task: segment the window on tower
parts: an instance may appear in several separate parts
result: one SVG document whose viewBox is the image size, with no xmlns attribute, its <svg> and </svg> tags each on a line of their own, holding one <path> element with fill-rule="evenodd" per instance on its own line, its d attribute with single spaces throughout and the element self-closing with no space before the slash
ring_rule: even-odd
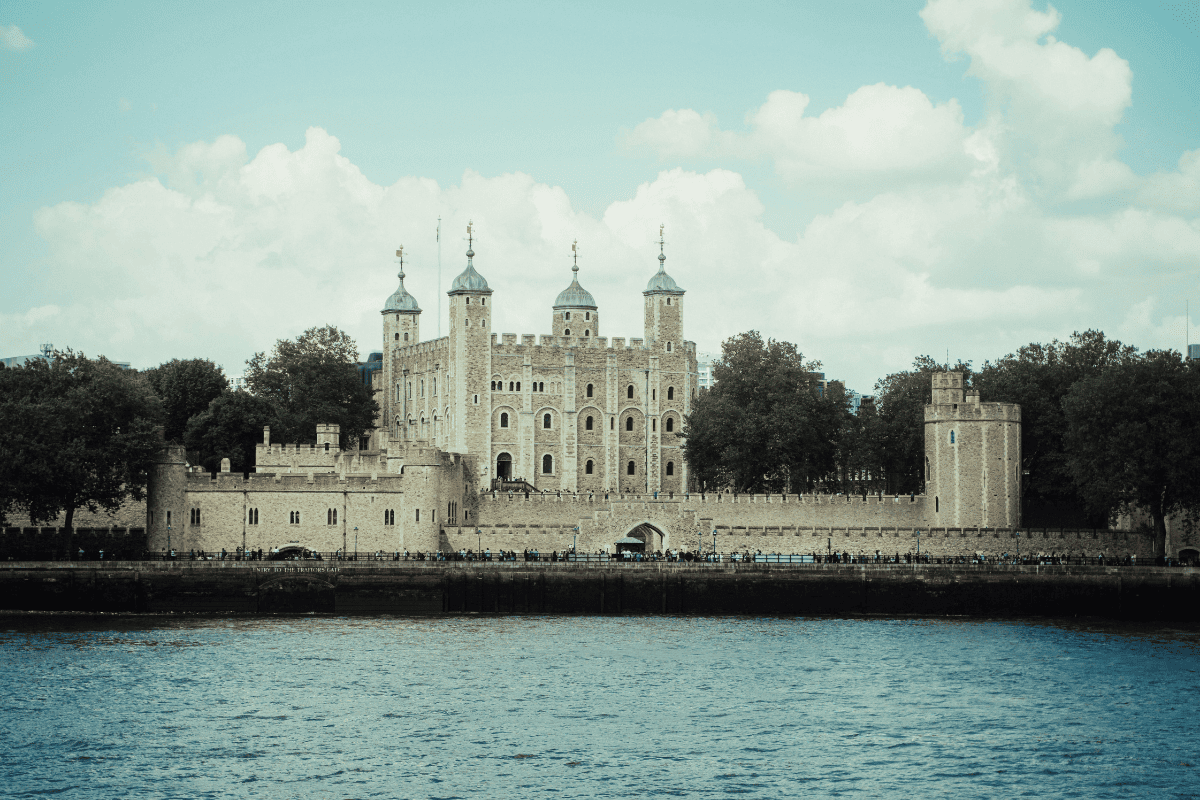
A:
<svg viewBox="0 0 1200 800">
<path fill-rule="evenodd" d="M 590 337 L 590 329 L 585 329 L 584 337 Z"/>
<path fill-rule="evenodd" d="M 587 384 L 586 389 L 586 397 L 590 398 L 593 397 L 593 384 Z"/>
<path fill-rule="evenodd" d="M 553 473 L 553 457 L 549 454 L 543 455 L 542 464 L 542 473 L 548 475 Z"/>
<path fill-rule="evenodd" d="M 394 334 L 394 340 L 398 340 L 397 341 L 400 339 L 400 335 L 398 332 Z"/>
<path fill-rule="evenodd" d="M 567 312 L 564 312 L 564 320 L 569 321 L 571 318 L 571 314 L 569 311 L 565 311 Z"/>
<path fill-rule="evenodd" d="M 666 419 L 665 426 L 666 432 L 673 432 L 673 418 L 669 417 Z"/>
<path fill-rule="evenodd" d="M 673 351 L 672 350 L 672 343 L 668 342 L 666 346 L 666 350 L 668 353 Z"/>
<path fill-rule="evenodd" d="M 627 475 L 636 475 L 636 467 L 635 462 L 631 460 L 627 465 Z"/>
<path fill-rule="evenodd" d="M 674 463 L 669 461 L 666 465 L 666 476 L 674 476 Z"/>
<path fill-rule="evenodd" d="M 568 328 L 564 330 L 564 335 L 566 336 L 570 336 L 571 334 L 571 332 L 569 328 Z"/>
<path fill-rule="evenodd" d="M 634 396 L 634 388 L 632 384 L 627 386 L 627 398 L 631 400 Z"/>
<path fill-rule="evenodd" d="M 626 417 L 626 426 L 625 424 L 626 431 L 633 431 L 633 420 L 632 416 Z"/>
<path fill-rule="evenodd" d="M 506 412 L 500 414 L 500 428 L 509 428 L 509 417 Z"/>
<path fill-rule="evenodd" d="M 673 387 L 668 387 L 667 400 L 669 401 L 674 399 L 674 392 Z"/>
<path fill-rule="evenodd" d="M 587 460 L 585 467 L 585 473 L 589 475 L 593 474 L 594 468 L 594 462 L 591 460 Z"/>
<path fill-rule="evenodd" d="M 589 431 L 593 430 L 593 416 L 587 416 L 585 422 L 585 429 Z"/>
</svg>

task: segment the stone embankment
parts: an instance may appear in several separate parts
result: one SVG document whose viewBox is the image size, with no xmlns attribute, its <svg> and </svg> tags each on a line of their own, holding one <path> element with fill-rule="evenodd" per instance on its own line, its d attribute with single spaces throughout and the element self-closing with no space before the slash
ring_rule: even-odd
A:
<svg viewBox="0 0 1200 800">
<path fill-rule="evenodd" d="M 640 614 L 867 615 L 1072 616 L 1191 621 L 1200 620 L 1200 569 L 1175 567 L 943 565 L 795 565 L 672 563 L 610 564 L 381 562 L 300 562 L 9 562 L 0 564 L 0 610 L 25 611 L 389 614 Z"/>
</svg>

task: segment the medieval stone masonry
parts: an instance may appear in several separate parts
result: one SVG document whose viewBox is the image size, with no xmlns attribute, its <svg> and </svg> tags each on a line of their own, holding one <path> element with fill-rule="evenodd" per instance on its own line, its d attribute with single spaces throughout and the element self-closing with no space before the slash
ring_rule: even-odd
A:
<svg viewBox="0 0 1200 800">
<path fill-rule="evenodd" d="M 696 494 L 690 489 L 680 434 L 697 395 L 696 345 L 684 338 L 684 292 L 667 273 L 661 240 L 658 267 L 643 292 L 644 328 L 641 337 L 602 337 L 598 304 L 578 281 L 578 269 L 552 306 L 549 335 L 492 333 L 496 295 L 474 265 L 474 249 L 449 291 L 449 336 L 421 341 L 420 306 L 405 288 L 402 260 L 399 286 L 382 308 L 383 367 L 373 378 L 382 413 L 366 449 L 340 450 L 337 425 L 319 425 L 316 446 L 272 442 L 269 427 L 257 449 L 254 474 L 206 473 L 187 467 L 182 447 L 166 446 L 151 476 L 144 515 L 151 550 L 299 549 L 393 553 L 461 549 L 613 550 L 618 539 L 633 537 L 649 550 L 684 549 L 793 553 L 864 552 L 954 554 L 1015 552 L 1020 521 L 1021 410 L 1017 405 L 981 402 L 977 391 L 964 391 L 962 373 L 936 373 L 924 423 L 927 494 L 914 496 L 766 495 Z M 1150 555 L 1147 537 L 1124 531 L 1026 531 L 1021 551 Z"/>
</svg>

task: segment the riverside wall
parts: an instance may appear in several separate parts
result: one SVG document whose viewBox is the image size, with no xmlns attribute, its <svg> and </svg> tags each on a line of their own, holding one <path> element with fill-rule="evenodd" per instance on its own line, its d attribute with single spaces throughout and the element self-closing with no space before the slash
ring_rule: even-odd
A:
<svg viewBox="0 0 1200 800">
<path fill-rule="evenodd" d="M 489 614 L 668 614 L 1065 616 L 1200 621 L 1200 569 L 1155 567 L 936 565 L 797 565 L 666 563 L 596 563 L 304 562 L 116 562 L 110 563 L 0 562 L 0 611 L 396 614 L 400 615 Z"/>
</svg>

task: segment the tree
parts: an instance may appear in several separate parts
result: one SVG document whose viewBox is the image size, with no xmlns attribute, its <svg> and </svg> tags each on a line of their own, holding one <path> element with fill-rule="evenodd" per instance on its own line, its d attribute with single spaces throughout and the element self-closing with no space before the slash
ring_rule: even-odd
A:
<svg viewBox="0 0 1200 800">
<path fill-rule="evenodd" d="M 1105 527 L 1107 512 L 1090 511 L 1067 463 L 1068 455 L 1064 437 L 1067 427 L 1063 402 L 1075 384 L 1115 367 L 1131 364 L 1139 359 L 1136 348 L 1106 338 L 1102 331 L 1089 330 L 1082 333 L 1076 332 L 1066 341 L 1054 340 L 1047 344 L 1032 343 L 992 363 L 986 362 L 973 382 L 985 401 L 1020 404 L 1022 411 L 1022 489 L 1023 523 L 1028 526 L 1072 526 Z"/>
<path fill-rule="evenodd" d="M 214 399 L 206 409 L 189 420 L 184 436 L 186 449 L 199 453 L 199 462 L 210 472 L 218 470 L 222 458 L 229 458 L 233 472 L 248 472 L 255 464 L 255 447 L 261 441 L 263 426 L 275 424 L 275 409 L 269 400 L 240 391 L 225 393 Z"/>
<path fill-rule="evenodd" d="M 806 361 L 794 344 L 763 339 L 756 330 L 730 338 L 722 345 L 722 357 L 713 364 L 714 386 L 698 398 L 693 412 L 685 419 L 684 449 L 691 471 L 703 485 L 745 492 L 778 492 L 810 489 L 833 472 L 835 440 L 846 406 L 844 392 L 825 398 L 819 397 L 814 372 L 820 368 L 820 362 Z"/>
<path fill-rule="evenodd" d="M 1143 358 L 1112 366 L 1074 383 L 1064 400 L 1066 466 L 1089 510 L 1113 520 L 1117 514 L 1145 510 L 1153 521 L 1157 555 L 1165 554 L 1165 518 L 1176 512 L 1200 512 L 1200 488 L 1195 477 L 1200 475 L 1200 370 L 1186 363 L 1173 351 L 1150 351 Z"/>
<path fill-rule="evenodd" d="M 0 428 L 6 432 L 0 449 L 0 482 L 9 487 L 12 507 L 28 514 L 34 524 L 65 516 L 64 527 L 70 536 L 76 509 L 116 512 L 127 499 L 143 500 L 150 467 L 162 444 L 157 428 L 162 420 L 161 404 L 141 375 L 123 370 L 103 358 L 92 360 L 69 351 L 55 354 L 51 363 L 40 359 L 0 373 Z"/>
<path fill-rule="evenodd" d="M 358 352 L 354 339 L 332 326 L 310 328 L 294 340 L 278 340 L 269 357 L 263 352 L 256 353 L 247 363 L 246 382 L 250 393 L 273 403 L 280 440 L 295 442 L 315 442 L 316 424 L 327 423 L 340 425 L 341 446 L 357 441 L 375 426 L 378 410 L 371 388 L 363 384 L 357 370 Z"/>
<path fill-rule="evenodd" d="M 877 448 L 880 465 L 887 477 L 888 492 L 892 494 L 919 493 L 924 492 L 924 407 L 932 401 L 932 373 L 946 371 L 946 367 L 927 355 L 915 358 L 911 370 L 891 374 L 876 382 L 875 389 L 879 416 Z M 971 363 L 959 361 L 951 371 L 964 372 L 964 387 L 971 381 L 972 374 Z"/>
<path fill-rule="evenodd" d="M 229 391 L 228 381 L 221 368 L 207 359 L 194 359 L 184 360 L 174 359 L 144 372 L 150 385 L 162 401 L 165 416 L 164 435 L 167 440 L 181 443 L 189 419 L 207 408 L 212 400 Z"/>
</svg>

